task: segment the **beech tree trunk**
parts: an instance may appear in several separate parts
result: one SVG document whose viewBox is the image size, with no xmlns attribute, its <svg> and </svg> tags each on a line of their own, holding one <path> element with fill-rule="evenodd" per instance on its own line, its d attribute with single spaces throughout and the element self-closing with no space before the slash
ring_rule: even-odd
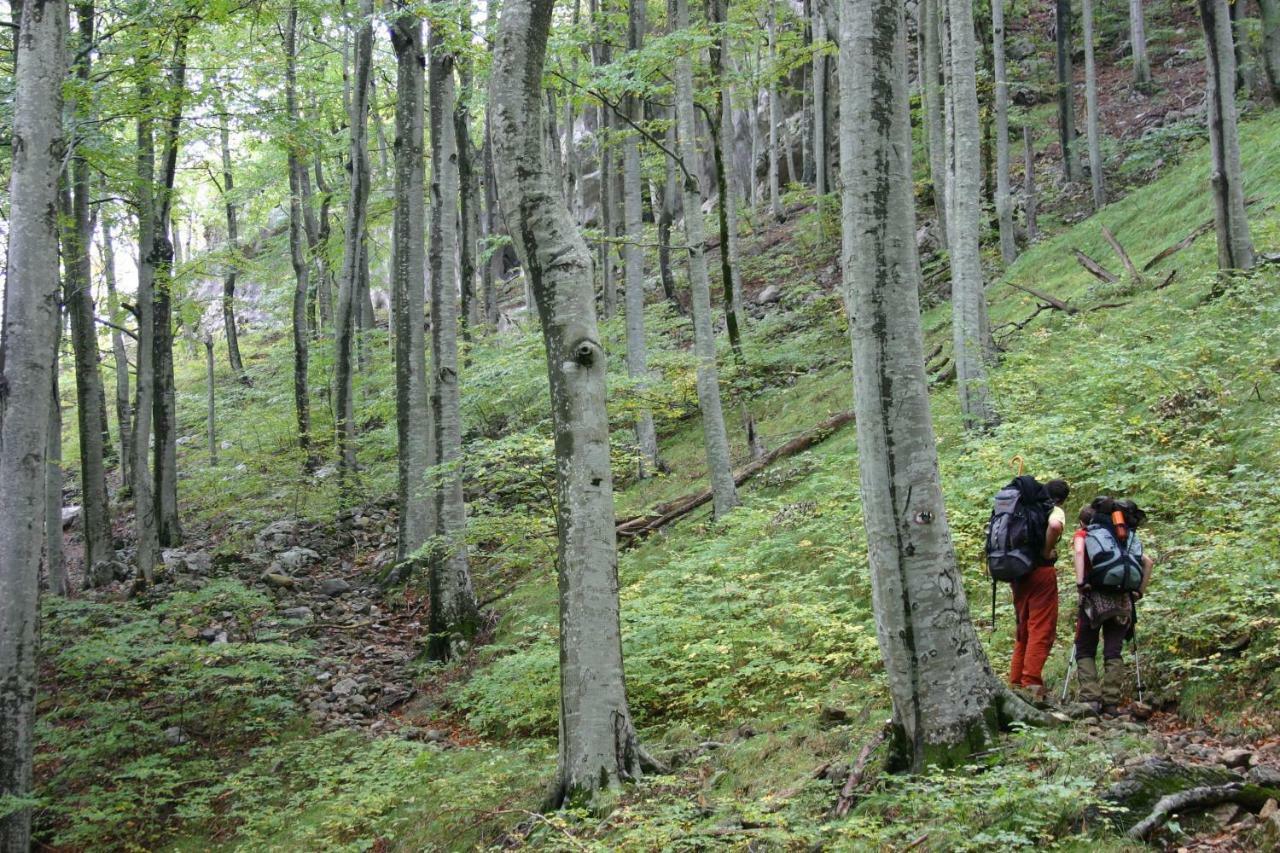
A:
<svg viewBox="0 0 1280 853">
<path fill-rule="evenodd" d="M 664 157 L 664 180 L 661 200 L 657 214 L 658 255 L 660 278 L 665 296 L 677 312 L 683 314 L 684 310 L 676 293 L 676 284 L 671 262 L 671 236 L 675 218 L 678 189 L 675 160 L 671 157 Z M 669 120 L 664 142 L 667 151 L 676 151 L 677 144 L 676 123 L 673 110 L 668 110 Z"/>
<path fill-rule="evenodd" d="M 502 251 L 494 248 L 492 243 L 499 235 L 501 216 L 499 208 L 495 171 L 493 160 L 493 147 L 490 118 L 487 109 L 485 114 L 484 179 L 484 190 L 485 202 L 484 235 L 490 243 L 486 247 L 489 256 L 483 267 L 482 282 L 485 322 L 495 330 L 499 321 L 499 282 L 503 281 Z"/>
<path fill-rule="evenodd" d="M 292 318 L 294 369 L 294 397 L 299 447 L 305 458 L 304 466 L 310 469 L 313 459 L 310 444 L 311 422 L 308 382 L 309 330 L 307 316 L 311 267 L 307 258 L 306 233 L 302 197 L 305 166 L 296 136 L 299 120 L 296 78 L 297 48 L 296 44 L 298 11 L 296 3 L 290 3 L 284 37 L 286 58 L 285 79 L 286 113 L 292 131 L 288 140 L 287 164 L 290 190 L 289 213 L 290 217 L 289 236 L 290 256 L 295 278 L 295 285 L 292 303 Z"/>
<path fill-rule="evenodd" d="M 351 182 L 346 212 L 344 251 L 335 322 L 335 430 L 340 474 L 344 481 L 356 471 L 352 366 L 354 351 L 353 340 L 357 317 L 363 236 L 366 228 L 369 187 L 369 166 L 367 144 L 368 84 L 372 60 L 372 26 L 373 0 L 360 0 L 359 11 L 361 22 L 355 41 L 354 82 L 351 93 L 350 128 L 350 148 Z"/>
<path fill-rule="evenodd" d="M 432 505 L 425 475 L 428 467 L 428 389 L 424 332 L 425 256 L 426 234 L 424 136 L 424 83 L 426 58 L 423 46 L 422 19 L 402 2 L 389 28 L 397 60 L 397 95 L 395 121 L 395 208 L 392 245 L 393 324 L 395 331 L 399 522 L 396 559 L 401 562 L 417 552 L 428 541 Z"/>
<path fill-rule="evenodd" d="M 0 509 L 0 798 L 32 796 L 36 683 L 39 565 L 44 537 L 46 458 L 59 310 L 58 237 L 57 228 L 58 180 L 64 146 L 62 123 L 62 88 L 65 72 L 66 4 L 57 0 L 26 0 L 21 7 L 15 50 L 12 150 L 9 196 L 8 272 L 0 340 Z M 0 812 L 0 851 L 24 853 L 31 847 L 31 807 Z"/>
<path fill-rule="evenodd" d="M 948 73 L 947 77 L 948 161 L 949 244 L 951 257 L 953 349 L 957 386 L 967 429 L 987 429 L 997 421 L 990 399 L 986 371 L 988 330 L 986 300 L 979 244 L 980 222 L 980 154 L 978 104 L 976 85 L 976 51 L 971 0 L 945 0 L 949 19 L 946 28 Z"/>
<path fill-rule="evenodd" d="M 154 581 L 154 567 L 159 547 L 150 455 L 155 377 L 153 345 L 155 320 L 154 292 L 156 240 L 156 226 L 154 189 L 155 165 L 152 117 L 145 111 L 137 119 L 137 185 L 134 199 L 138 213 L 138 254 L 140 259 L 135 304 L 138 320 L 138 332 L 136 352 L 136 392 L 133 431 L 133 485 L 136 531 L 136 563 L 141 585 L 150 586 Z M 151 93 L 149 83 L 140 86 L 140 100 L 144 103 Z"/>
<path fill-rule="evenodd" d="M 473 86 L 473 75 L 470 59 L 464 54 L 458 57 L 458 76 L 461 95 L 457 100 L 454 115 L 459 183 L 459 271 L 461 287 L 461 327 L 464 340 L 471 341 L 471 329 L 481 322 L 479 305 L 476 299 L 476 247 L 479 228 L 479 178 L 477 168 L 477 151 L 470 136 L 471 120 L 468 98 Z M 470 29 L 470 6 L 463 6 L 463 27 Z"/>
<path fill-rule="evenodd" d="M 701 206 L 702 199 L 695 170 L 699 159 L 696 139 L 691 56 L 686 52 L 677 57 L 675 65 L 675 96 L 679 141 L 679 154 L 686 170 L 683 176 L 684 219 L 689 266 L 690 289 L 693 317 L 698 399 L 703 423 L 704 446 L 713 492 L 713 506 L 716 517 L 722 517 L 739 504 L 733 477 L 729 446 L 725 425 L 718 374 L 716 344 L 713 329 Z M 675 7 L 675 28 L 682 31 L 690 28 L 687 0 L 672 0 Z"/>
<path fill-rule="evenodd" d="M 1024 152 L 1024 194 L 1027 243 L 1032 245 L 1038 237 L 1037 217 L 1037 193 L 1035 179 L 1035 155 L 1031 129 L 1029 125 L 1024 125 L 1023 130 Z"/>
<path fill-rule="evenodd" d="M 107 290 L 108 312 L 112 323 L 111 334 L 114 363 L 115 383 L 115 403 L 122 481 L 122 487 L 132 488 L 132 436 L 129 367 L 122 329 L 126 314 L 120 306 L 116 286 L 115 270 L 114 237 L 110 221 L 104 216 L 101 223 L 101 258 L 104 278 Z M 90 579 L 90 575 L 86 573 L 86 584 Z"/>
<path fill-rule="evenodd" d="M 996 136 L 996 183 L 995 202 L 1002 259 L 1006 265 L 1012 264 L 1018 256 L 1014 225 L 1010 173 L 1009 126 L 1009 100 L 1005 48 L 1004 0 L 991 0 L 993 45 L 994 89 Z"/>
<path fill-rule="evenodd" d="M 1072 15 L 1071 0 L 1055 0 L 1056 54 L 1057 94 L 1059 126 L 1059 134 L 1065 182 L 1074 183 L 1080 179 L 1080 163 L 1076 143 L 1072 59 Z"/>
<path fill-rule="evenodd" d="M 1202 25 L 1206 41 L 1208 126 L 1210 135 L 1211 187 L 1213 192 L 1219 269 L 1251 269 L 1256 261 L 1246 212 L 1237 123 L 1237 111 L 1234 92 L 1236 74 L 1231 25 L 1227 0 L 1198 0 Z"/>
<path fill-rule="evenodd" d="M 1093 0 L 1082 0 L 1082 27 L 1083 31 L 1086 83 L 1087 132 L 1089 151 L 1091 184 L 1094 209 L 1099 210 L 1106 204 L 1106 198 L 1104 180 L 1099 111 L 1097 75 L 1094 53 Z"/>
<path fill-rule="evenodd" d="M 624 235 L 626 350 L 626 364 L 629 377 L 643 389 L 651 381 L 647 365 L 647 346 L 645 336 L 645 287 L 642 209 L 642 182 L 639 140 L 636 134 L 628 133 L 624 140 Z M 640 460 L 640 477 L 650 476 L 661 468 L 653 416 L 647 405 L 642 404 L 636 418 L 635 429 Z M 628 23 L 628 51 L 637 52 L 642 47 L 647 17 L 646 0 L 630 0 Z M 631 94 L 626 101 L 629 119 L 638 126 L 643 120 L 643 99 Z"/>
<path fill-rule="evenodd" d="M 1262 46 L 1263 62 L 1271 96 L 1275 105 L 1280 106 L 1280 0 L 1259 0 L 1261 13 L 1263 42 Z"/>
<path fill-rule="evenodd" d="M 777 15 L 776 0 L 767 0 L 766 7 L 769 56 L 770 61 L 767 94 L 769 109 L 768 145 L 769 149 L 768 174 L 770 210 L 775 220 L 781 220 L 783 215 L 780 198 L 780 136 L 783 118 L 779 97 L 777 81 L 779 59 L 777 39 L 778 20 Z M 694 161 L 688 161 L 691 169 Z"/>
<path fill-rule="evenodd" d="M 432 208 L 430 252 L 433 384 L 431 394 L 436 468 L 433 472 L 435 507 L 434 532 L 438 540 L 431 552 L 430 569 L 429 654 L 433 660 L 447 660 L 461 652 L 478 630 L 478 610 L 469 572 L 465 537 L 466 515 L 463 487 L 462 446 L 457 345 L 457 233 L 458 193 L 457 142 L 454 131 L 455 94 L 453 73 L 454 59 L 439 26 L 432 24 L 428 40 Z"/>
<path fill-rule="evenodd" d="M 852 335 L 854 388 L 862 500 L 878 638 L 891 692 L 896 765 L 914 770 L 956 764 L 990 743 L 996 732 L 1002 694 L 971 623 L 948 526 L 938 470 L 935 436 L 931 422 L 918 298 L 921 276 L 916 250 L 903 4 L 897 0 L 845 0 L 841 15 L 840 57 L 844 288 Z M 952 1 L 952 31 L 967 24 L 966 36 L 972 42 L 972 22 L 957 14 Z"/>
<path fill-rule="evenodd" d="M 815 1 L 812 5 L 813 54 L 812 67 L 813 91 L 813 132 L 812 145 L 814 168 L 815 191 L 820 200 L 827 192 L 828 158 L 826 128 L 826 81 L 827 69 L 825 47 L 827 42 L 826 23 Z"/>
<path fill-rule="evenodd" d="M 65 597 L 71 594 L 64 555 L 62 519 L 62 501 L 63 473 L 61 464 L 62 418 L 58 387 L 59 364 L 55 361 L 53 369 L 53 384 L 49 414 L 46 450 L 45 507 L 44 532 L 44 562 L 49 594 Z"/>
<path fill-rule="evenodd" d="M 229 121 L 226 109 L 222 107 L 219 111 L 219 129 L 223 177 L 222 192 L 226 217 L 228 251 L 232 256 L 227 259 L 223 277 L 222 313 L 227 346 L 229 365 L 239 381 L 247 386 L 251 383 L 244 369 L 238 341 L 238 330 L 235 312 L 235 295 L 238 273 L 235 255 L 239 252 L 238 216 L 233 194 L 234 183 L 231 154 Z"/>
<path fill-rule="evenodd" d="M 543 157 L 540 84 L 554 0 L 506 0 L 493 53 L 490 104 L 499 189 L 518 253 L 531 283 L 543 329 L 555 435 L 560 619 L 560 688 L 559 765 L 556 801 L 563 804 L 641 777 L 641 752 L 627 703 L 620 632 L 615 524 L 606 405 L 606 355 L 597 327 L 591 256 L 557 191 Z"/>
<path fill-rule="evenodd" d="M 710 49 L 711 68 L 713 76 L 718 79 L 717 100 L 718 129 L 714 133 L 713 155 L 717 185 L 721 275 L 727 335 L 736 360 L 741 363 L 743 359 L 740 328 L 741 307 L 740 302 L 741 286 L 739 268 L 737 201 L 731 187 L 735 183 L 733 157 L 734 141 L 731 92 L 727 62 L 728 51 L 723 27 L 727 25 L 728 13 L 727 0 L 708 0 L 708 16 L 720 29 Z"/>
<path fill-rule="evenodd" d="M 949 229 L 947 215 L 947 143 L 942 30 L 943 0 L 921 0 L 920 11 L 919 51 L 921 55 L 923 111 L 931 180 L 933 186 L 934 202 L 941 248 L 946 251 Z"/>
<path fill-rule="evenodd" d="M 1145 31 L 1145 18 L 1142 4 L 1144 0 L 1129 0 L 1130 45 L 1134 79 L 1135 85 L 1142 91 L 1150 88 L 1152 81 L 1149 59 L 1147 53 L 1147 43 Z M 1277 0 L 1261 0 L 1261 2 L 1277 2 Z"/>
</svg>

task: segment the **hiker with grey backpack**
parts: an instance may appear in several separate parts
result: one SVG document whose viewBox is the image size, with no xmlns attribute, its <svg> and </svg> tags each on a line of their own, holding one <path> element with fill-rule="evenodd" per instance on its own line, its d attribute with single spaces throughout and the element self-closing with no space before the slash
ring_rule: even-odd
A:
<svg viewBox="0 0 1280 853">
<path fill-rule="evenodd" d="M 1145 523 L 1146 515 L 1133 501 L 1100 496 L 1080 511 L 1080 526 L 1073 538 L 1072 549 L 1079 603 L 1074 655 L 1079 679 L 1080 700 L 1105 717 L 1118 715 L 1124 682 L 1122 656 L 1124 640 L 1132 635 L 1136 620 L 1136 601 L 1145 595 L 1155 561 L 1145 553 L 1137 530 Z M 1096 660 L 1100 639 L 1103 651 L 1103 671 L 1100 678 Z"/>
</svg>

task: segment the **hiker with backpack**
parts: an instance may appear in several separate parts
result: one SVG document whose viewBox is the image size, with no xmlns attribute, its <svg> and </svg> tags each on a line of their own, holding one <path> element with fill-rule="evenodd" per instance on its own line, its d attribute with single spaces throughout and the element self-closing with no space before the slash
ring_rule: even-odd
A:
<svg viewBox="0 0 1280 853">
<path fill-rule="evenodd" d="M 1081 701 L 1103 715 L 1114 716 L 1118 713 L 1124 682 L 1122 659 L 1123 643 L 1132 630 L 1135 615 L 1135 601 L 1143 596 L 1149 583 L 1154 562 L 1144 551 L 1137 530 L 1145 521 L 1146 515 L 1134 502 L 1101 496 L 1080 511 L 1080 528 L 1074 533 L 1072 550 L 1079 601 L 1075 649 Z M 1103 646 L 1103 676 L 1099 678 L 1096 659 L 1100 638 Z"/>
<path fill-rule="evenodd" d="M 1059 600 L 1056 560 L 1058 543 L 1065 529 L 1066 519 L 1062 505 L 1069 495 L 1069 486 L 1064 480 L 1056 479 L 1042 485 L 1028 474 L 1016 478 L 996 495 L 987 538 L 987 567 L 993 581 L 993 625 L 994 621 L 994 582 L 1003 580 L 1011 582 L 1017 623 L 1014 648 L 1009 677 L 1011 686 L 1025 689 L 1036 702 L 1046 697 L 1042 671 L 1056 636 Z"/>
</svg>

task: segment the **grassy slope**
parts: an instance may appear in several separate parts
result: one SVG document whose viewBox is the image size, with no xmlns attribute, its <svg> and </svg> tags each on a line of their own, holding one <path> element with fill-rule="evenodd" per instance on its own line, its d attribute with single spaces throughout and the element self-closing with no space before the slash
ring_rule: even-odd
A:
<svg viewBox="0 0 1280 853">
<path fill-rule="evenodd" d="M 823 822 L 834 793 L 830 782 L 810 778 L 816 766 L 846 762 L 887 715 L 869 604 L 852 429 L 779 465 L 744 490 L 744 506 L 721 525 L 696 515 L 623 556 L 620 569 L 630 697 L 646 741 L 678 750 L 712 739 L 727 745 L 695 756 L 672 775 L 644 781 L 606 823 L 573 814 L 533 822 L 531 840 L 544 847 L 574 847 L 564 833 L 604 847 L 693 847 L 761 840 L 796 848 L 822 840 L 842 847 L 910 843 L 927 829 L 930 845 L 944 850 L 1068 839 L 1089 792 L 1116 762 L 1142 749 L 1142 735 L 1122 731 L 1098 740 L 1078 730 L 1017 734 L 980 772 L 884 780 L 845 822 Z M 962 435 L 952 387 L 939 388 L 933 401 L 949 512 L 975 618 L 989 623 L 989 591 L 976 565 L 989 494 L 1008 477 L 1008 458 L 1019 452 L 1037 474 L 1067 476 L 1077 487 L 1070 509 L 1101 489 L 1129 494 L 1154 509 L 1148 541 L 1165 559 L 1142 622 L 1147 680 L 1189 714 L 1209 713 L 1226 726 L 1274 732 L 1274 710 L 1260 700 L 1275 690 L 1280 628 L 1278 430 L 1280 287 L 1274 267 L 1212 298 L 1213 237 L 1203 238 L 1156 270 L 1180 269 L 1174 285 L 1156 294 L 1148 286 L 1095 287 L 1069 254 L 1077 246 L 1117 270 L 1097 227 L 1106 222 L 1140 263 L 1210 216 L 1201 151 L 1158 181 L 1023 256 L 1007 276 L 1082 306 L 1128 301 L 1125 307 L 1075 315 L 1044 314 L 1005 342 L 1009 350 L 993 378 L 1006 423 L 980 440 Z M 188 825 L 193 850 L 206 844 L 204 827 L 239 822 L 238 842 L 250 849 L 364 848 L 380 837 L 399 849 L 458 847 L 528 821 L 555 757 L 555 585 L 543 548 L 522 540 L 546 518 L 487 516 L 481 508 L 476 519 L 499 543 L 493 557 L 478 561 L 478 586 L 493 589 L 506 577 L 524 577 L 498 606 L 504 616 L 479 668 L 447 707 L 421 705 L 424 721 L 447 717 L 480 735 L 453 749 L 387 738 L 369 744 L 353 735 L 281 734 L 202 794 L 218 819 Z M 304 483 L 289 447 L 288 347 L 252 342 L 262 382 L 224 407 L 225 464 L 246 466 L 233 474 L 190 464 L 183 498 L 231 551 L 283 510 L 324 517 L 337 501 L 331 485 Z M 850 404 L 846 340 L 827 300 L 795 301 L 754 327 L 751 358 L 792 376 L 789 385 L 761 390 L 751 406 L 771 444 Z M 502 407 L 535 445 L 543 382 L 536 339 L 482 344 L 511 351 L 502 372 L 486 367 L 469 400 L 472 423 Z M 1243 139 L 1249 194 L 1265 199 L 1253 209 L 1255 242 L 1262 251 L 1280 248 L 1280 114 L 1246 124 Z M 696 419 L 670 429 L 663 448 L 674 474 L 627 488 L 617 502 L 624 513 L 690 490 L 700 477 L 701 437 Z M 393 442 L 391 389 L 385 366 L 377 362 L 362 376 L 370 420 L 362 447 L 369 495 L 389 490 Z M 793 280 L 825 243 L 812 235 L 754 260 L 756 274 Z M 1031 299 L 997 282 L 991 286 L 994 325 L 1024 319 L 1034 307 Z M 181 364 L 183 434 L 199 432 L 199 362 Z M 1013 616 L 1005 602 L 989 647 L 998 670 L 1008 651 Z M 946 305 L 923 318 L 932 343 L 948 337 Z M 1235 657 L 1218 652 L 1248 629 L 1254 642 Z M 823 706 L 847 710 L 847 720 L 823 722 Z M 157 785 L 143 765 L 132 785 Z M 510 451 L 512 439 L 497 439 L 485 452 Z M 1056 678 L 1064 661 L 1060 645 L 1049 671 Z M 676 415 L 690 394 L 685 387 L 671 404 Z M 86 629 L 68 615 L 66 631 Z M 520 531 L 499 532 L 514 517 Z"/>
</svg>

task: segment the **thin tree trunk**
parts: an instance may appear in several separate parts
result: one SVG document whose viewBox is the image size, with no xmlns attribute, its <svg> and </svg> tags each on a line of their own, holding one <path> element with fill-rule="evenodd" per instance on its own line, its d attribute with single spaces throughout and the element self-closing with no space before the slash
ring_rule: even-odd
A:
<svg viewBox="0 0 1280 853">
<path fill-rule="evenodd" d="M 1007 266 L 1016 260 L 1018 252 L 1015 237 L 1010 175 L 1009 126 L 1009 101 L 1005 49 L 1004 0 L 991 0 L 993 31 L 993 61 L 995 80 L 996 168 L 996 185 L 995 202 L 1002 259 Z"/>
<path fill-rule="evenodd" d="M 976 53 L 971 0 L 946 0 L 948 17 L 945 33 L 947 40 L 948 187 L 952 294 L 953 357 L 956 366 L 957 386 L 966 427 L 970 429 L 987 429 L 997 421 L 991 404 L 985 366 L 987 342 L 985 293 L 979 243 L 980 224 L 979 185 L 980 162 L 978 104 L 976 86 Z"/>
<path fill-rule="evenodd" d="M 900 0 L 845 2 L 841 16 L 840 57 L 844 286 L 853 344 L 854 390 L 862 500 L 878 638 L 893 702 L 894 765 L 914 769 L 958 764 L 994 739 L 1002 694 L 971 623 L 951 539 L 938 472 L 936 441 L 931 421 L 918 298 L 921 279 L 915 243 L 904 11 Z M 973 56 L 960 42 L 973 40 L 972 21 L 952 4 L 953 57 Z"/>
<path fill-rule="evenodd" d="M 425 218 L 424 101 L 425 58 L 421 18 L 401 3 L 391 25 L 391 38 L 397 59 L 397 96 L 395 120 L 395 213 L 392 245 L 393 323 L 395 331 L 399 521 L 396 558 L 401 562 L 417 552 L 429 539 L 432 505 L 425 475 L 428 465 L 428 446 L 433 437 L 428 430 L 428 394 L 425 355 L 424 320 L 426 222 Z"/>
<path fill-rule="evenodd" d="M 216 417 L 215 396 L 215 368 L 213 336 L 207 331 L 203 340 L 206 357 L 207 419 L 207 438 L 209 458 L 210 467 L 217 467 Z"/>
<path fill-rule="evenodd" d="M 947 214 L 947 142 L 945 112 L 944 71 L 942 56 L 943 49 L 941 21 L 943 13 L 941 4 L 945 0 L 921 0 L 920 50 L 922 57 L 924 116 L 931 181 L 933 186 L 934 206 L 937 219 L 940 247 L 946 251 L 949 232 Z"/>
<path fill-rule="evenodd" d="M 714 138 L 713 152 L 717 185 L 721 275 L 727 335 L 736 360 L 743 363 L 740 327 L 741 307 L 740 302 L 741 286 L 739 269 L 737 201 L 732 190 L 733 177 L 733 131 L 731 90 L 726 60 L 728 53 L 724 28 L 728 18 L 727 0 L 708 0 L 708 16 L 720 29 L 710 49 L 712 75 L 718 80 L 717 99 L 718 132 L 712 134 Z"/>
<path fill-rule="evenodd" d="M 378 103 L 377 88 L 377 75 L 371 75 L 369 83 L 370 113 L 373 122 L 376 140 L 378 148 L 379 177 L 385 179 L 390 169 L 389 160 L 389 146 L 387 142 L 384 125 Z"/>
<path fill-rule="evenodd" d="M 1129 0 L 1130 46 L 1135 85 L 1142 91 L 1149 90 L 1152 81 L 1145 30 L 1145 18 L 1142 4 L 1144 0 Z M 1277 2 L 1277 0 L 1261 0 L 1261 2 Z"/>
<path fill-rule="evenodd" d="M 136 527 L 136 562 L 142 585 L 149 586 L 154 582 L 154 566 L 159 547 L 150 455 L 155 377 L 153 346 L 155 318 L 154 292 L 155 280 L 156 225 L 154 189 L 155 158 L 152 120 L 145 110 L 137 122 L 137 185 L 134 199 L 138 213 L 138 254 L 140 259 L 135 304 L 138 320 L 138 332 L 136 352 L 136 400 L 134 408 L 132 472 Z M 150 85 L 144 83 L 139 93 L 143 102 L 151 96 Z"/>
<path fill-rule="evenodd" d="M 61 464 L 62 416 L 58 388 L 58 377 L 59 367 L 56 362 L 53 369 L 53 384 L 49 414 L 46 450 L 45 511 L 44 529 L 45 537 L 44 562 L 49 594 L 63 597 L 70 596 L 70 587 L 64 555 L 62 519 L 63 493 L 63 473 Z"/>
<path fill-rule="evenodd" d="M 130 489 L 132 485 L 131 416 L 129 368 L 123 334 L 120 330 L 125 320 L 125 312 L 121 309 L 116 289 L 114 239 L 110 221 L 104 217 L 101 224 L 101 254 L 103 273 L 107 289 L 108 311 L 112 323 L 111 334 L 114 362 L 115 384 L 115 404 L 121 466 L 122 486 Z"/>
<path fill-rule="evenodd" d="M 335 404 L 336 441 L 342 485 L 356 470 L 352 368 L 363 237 L 366 228 L 369 187 L 369 169 L 367 145 L 368 83 L 372 59 L 372 26 L 373 0 L 360 0 L 360 26 L 356 36 L 354 75 L 349 118 L 351 181 L 345 220 L 345 244 L 335 323 Z"/>
<path fill-rule="evenodd" d="M 775 220 L 782 220 L 782 211 L 780 197 L 780 160 L 779 139 L 782 121 L 781 105 L 778 99 L 777 70 L 779 62 L 777 39 L 777 0 L 767 0 L 766 7 L 769 57 L 770 63 L 767 93 L 769 108 L 768 144 L 769 150 L 768 177 L 771 212 Z"/>
<path fill-rule="evenodd" d="M 1208 124 L 1210 137 L 1211 169 L 1211 185 L 1214 203 L 1219 269 L 1251 269 L 1256 261 L 1246 212 L 1237 123 L 1237 113 L 1234 91 L 1235 69 L 1231 27 L 1227 0 L 1198 0 L 1206 44 Z"/>
<path fill-rule="evenodd" d="M 292 317 L 294 368 L 294 396 L 298 443 L 305 460 L 304 467 L 310 468 L 313 461 L 310 443 L 311 423 L 308 368 L 310 331 L 308 327 L 307 312 L 311 269 L 306 254 L 306 232 L 303 209 L 303 183 L 306 169 L 297 140 L 299 121 L 296 78 L 297 48 L 296 44 L 298 11 L 296 2 L 289 5 L 285 34 L 285 88 L 287 120 L 291 129 L 288 139 L 287 163 L 290 190 L 289 211 L 290 220 L 289 235 L 290 256 L 295 278 L 295 285 L 292 303 Z"/>
<path fill-rule="evenodd" d="M 1057 94 L 1059 133 L 1065 182 L 1073 183 L 1080 179 L 1080 165 L 1076 144 L 1072 59 L 1072 17 L 1071 0 L 1055 0 L 1056 54 Z"/>
<path fill-rule="evenodd" d="M 1082 20 L 1086 81 L 1086 116 L 1092 193 L 1094 209 L 1099 210 L 1106 204 L 1098 97 L 1097 73 L 1094 53 L 1093 0 L 1082 0 Z"/>
<path fill-rule="evenodd" d="M 486 109 L 485 118 L 485 137 L 484 156 L 485 236 L 491 242 L 497 238 L 501 220 L 493 159 L 493 146 L 490 118 Z M 502 279 L 502 251 L 494 249 L 491 245 L 486 248 L 490 256 L 484 264 L 482 282 L 485 322 L 495 330 L 499 321 L 499 301 L 498 284 Z"/>
<path fill-rule="evenodd" d="M 334 285 L 334 273 L 329 258 L 329 241 L 332 233 L 331 212 L 333 194 L 324 177 L 322 159 L 318 151 L 313 162 L 316 189 L 321 193 L 320 207 L 317 219 L 316 244 L 314 250 L 320 262 L 320 278 L 317 284 L 317 299 L 321 327 L 333 330 L 335 326 Z"/>
<path fill-rule="evenodd" d="M 657 217 L 658 253 L 660 278 L 665 296 L 677 312 L 683 315 L 684 311 L 676 293 L 676 284 L 671 262 L 671 237 L 675 216 L 675 209 L 678 190 L 675 161 L 670 157 L 664 157 L 664 179 L 661 202 Z M 674 119 L 674 109 L 668 112 L 668 127 L 665 137 L 664 144 L 668 151 L 674 151 L 677 144 L 676 123 Z"/>
<path fill-rule="evenodd" d="M 690 291 L 693 310 L 697 384 L 700 411 L 702 416 L 705 451 L 713 493 L 713 504 L 716 517 L 721 518 L 739 504 L 733 477 L 729 446 L 723 413 L 705 253 L 700 189 L 693 170 L 698 160 L 696 140 L 691 55 L 682 52 L 675 62 L 675 94 L 679 141 L 679 155 L 686 169 L 683 185 L 684 219 L 689 266 Z M 679 30 L 690 30 L 687 0 L 670 0 L 674 6 L 674 26 Z"/>
<path fill-rule="evenodd" d="M 433 385 L 431 395 L 436 466 L 433 476 L 435 489 L 435 533 L 441 541 L 433 550 L 430 568 L 429 655 L 433 660 L 447 660 L 461 653 L 478 629 L 478 610 L 469 572 L 465 535 L 466 519 L 462 465 L 463 460 L 458 375 L 457 334 L 457 268 L 455 262 L 458 182 L 456 138 L 454 132 L 455 95 L 453 74 L 454 58 L 439 27 L 432 25 L 428 39 L 432 209 L 429 258 L 430 269 Z"/>
<path fill-rule="evenodd" d="M 1037 193 L 1035 177 L 1035 155 L 1031 128 L 1028 124 L 1023 126 L 1024 154 L 1024 196 L 1026 224 L 1026 237 L 1028 245 L 1034 243 L 1038 237 L 1037 216 Z"/>
<path fill-rule="evenodd" d="M 553 9 L 553 0 L 506 0 L 493 56 L 490 98 L 495 159 L 504 209 L 523 212 L 513 238 L 534 292 L 543 331 L 551 393 L 557 467 L 557 511 L 560 612 L 560 736 L 557 805 L 641 776 L 641 751 L 627 705 L 620 632 L 615 524 L 609 452 L 609 429 L 605 403 L 606 355 L 597 327 L 590 253 L 553 187 L 542 154 L 539 86 Z"/>
<path fill-rule="evenodd" d="M 813 134 L 812 143 L 814 167 L 815 191 L 819 200 L 819 210 L 821 214 L 822 197 L 827 193 L 828 159 L 826 129 L 826 77 L 827 71 L 825 47 L 827 41 L 826 22 L 818 8 L 817 1 L 812 1 L 813 51 L 812 69 L 813 89 Z"/>
<path fill-rule="evenodd" d="M 471 139 L 471 117 L 468 101 L 473 85 L 473 74 L 470 60 L 464 52 L 458 59 L 458 76 L 461 96 L 457 100 L 454 115 L 459 181 L 459 267 L 461 287 L 461 327 L 464 340 L 471 341 L 471 329 L 481 322 L 478 302 L 476 298 L 476 244 L 479 227 L 479 177 L 477 173 L 477 151 Z M 461 13 L 464 29 L 469 30 L 471 23 L 469 6 L 464 6 Z"/>
<path fill-rule="evenodd" d="M 67 14 L 65 2 L 26 0 L 18 14 L 19 27 L 15 40 L 12 150 L 24 152 L 10 163 L 8 261 L 0 347 L 0 546 L 0 798 L 17 798 L 20 802 L 32 796 L 36 687 L 39 565 L 43 540 L 47 447 L 59 313 L 58 235 L 57 231 L 58 181 L 64 142 L 61 118 Z M 24 853 L 31 847 L 31 807 L 8 807 L 0 816 L 0 851 Z"/>
<path fill-rule="evenodd" d="M 1262 47 L 1264 67 L 1272 99 L 1276 106 L 1280 106 L 1280 0 L 1259 0 L 1261 13 L 1263 42 Z"/>
<path fill-rule="evenodd" d="M 252 384 L 244 368 L 239 346 L 239 336 L 234 304 L 238 272 L 236 257 L 239 251 L 238 216 L 233 194 L 234 187 L 228 114 L 225 108 L 219 109 L 219 126 L 223 179 L 222 192 L 226 216 L 228 257 L 223 275 L 222 313 L 230 367 L 239 381 L 247 386 Z"/>
</svg>

